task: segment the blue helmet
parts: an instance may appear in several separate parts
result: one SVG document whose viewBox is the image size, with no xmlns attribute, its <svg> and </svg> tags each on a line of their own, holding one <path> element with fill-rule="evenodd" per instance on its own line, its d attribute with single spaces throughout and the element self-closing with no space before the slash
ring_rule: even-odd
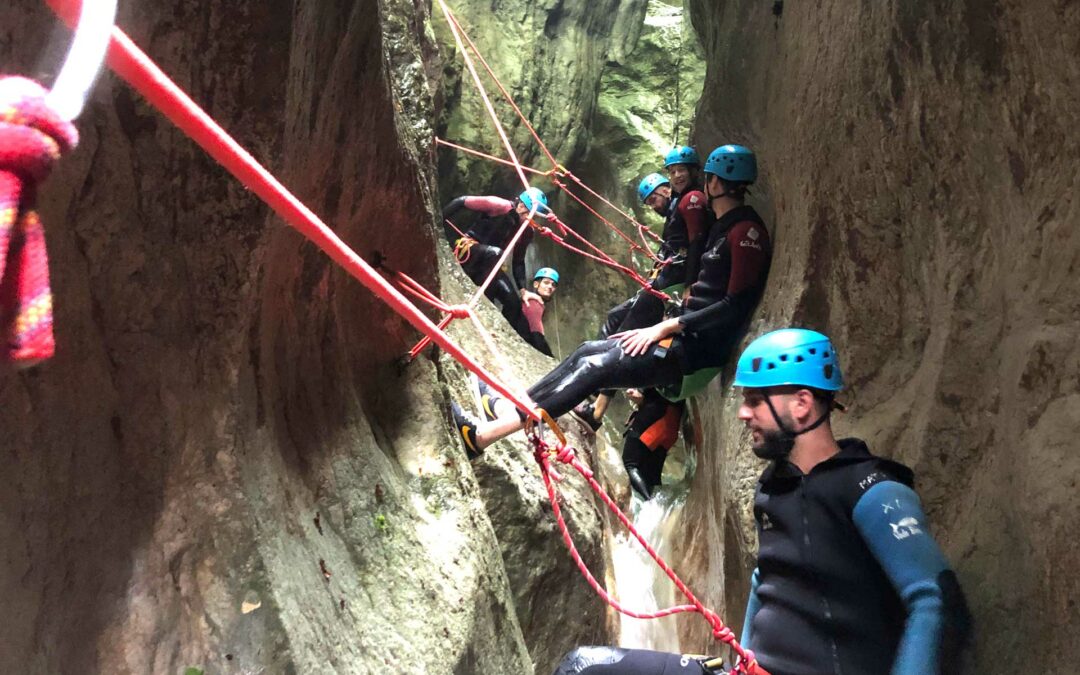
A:
<svg viewBox="0 0 1080 675">
<path fill-rule="evenodd" d="M 657 173 L 652 173 L 641 180 L 637 189 L 638 195 L 643 204 L 651 194 L 659 187 L 663 185 L 670 185 L 669 180 L 661 174 Z"/>
<path fill-rule="evenodd" d="M 534 275 L 533 280 L 536 281 L 545 278 L 552 280 L 555 284 L 559 284 L 559 274 L 555 269 L 548 267 L 545 267 L 538 269 Z"/>
<path fill-rule="evenodd" d="M 700 159 L 698 153 L 694 148 L 687 146 L 675 146 L 666 153 L 664 166 L 667 167 L 678 164 L 690 164 L 696 166 L 700 166 Z"/>
<path fill-rule="evenodd" d="M 535 187 L 529 187 L 519 195 L 519 199 L 524 206 L 532 212 L 535 203 L 537 213 L 541 214 L 545 214 L 549 212 L 548 200 L 543 191 Z"/>
<path fill-rule="evenodd" d="M 725 145 L 717 148 L 709 155 L 704 168 L 705 174 L 713 174 L 726 181 L 745 183 L 753 183 L 757 177 L 757 169 L 756 158 L 753 152 L 744 146 L 736 145 Z"/>
<path fill-rule="evenodd" d="M 737 363 L 734 385 L 749 388 L 762 388 L 787 385 L 795 385 L 827 391 L 839 391 L 843 386 L 843 379 L 835 351 L 828 337 L 813 330 L 789 328 L 770 332 L 756 339 L 744 350 Z"/>
</svg>

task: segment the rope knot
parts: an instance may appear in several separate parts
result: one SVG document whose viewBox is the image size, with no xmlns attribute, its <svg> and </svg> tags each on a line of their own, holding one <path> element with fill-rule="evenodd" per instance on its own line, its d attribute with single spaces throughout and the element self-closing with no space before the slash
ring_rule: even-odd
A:
<svg viewBox="0 0 1080 675">
<path fill-rule="evenodd" d="M 71 123 L 62 119 L 45 103 L 46 90 L 35 82 L 21 77 L 7 77 L 0 80 L 0 171 L 10 172 L 22 180 L 34 184 L 41 182 L 48 176 L 56 160 L 76 145 L 78 140 L 78 132 Z"/>
<path fill-rule="evenodd" d="M 461 305 L 452 305 L 447 307 L 447 312 L 453 319 L 465 319 L 469 318 L 472 312 L 472 308 L 468 305 L 463 304 Z"/>
<path fill-rule="evenodd" d="M 48 106 L 45 89 L 33 81 L 19 77 L 0 78 L 0 358 L 25 368 L 54 354 L 52 302 L 43 227 L 34 208 L 38 184 L 46 178 L 60 155 L 74 147 L 78 139 L 76 128 Z"/>
</svg>

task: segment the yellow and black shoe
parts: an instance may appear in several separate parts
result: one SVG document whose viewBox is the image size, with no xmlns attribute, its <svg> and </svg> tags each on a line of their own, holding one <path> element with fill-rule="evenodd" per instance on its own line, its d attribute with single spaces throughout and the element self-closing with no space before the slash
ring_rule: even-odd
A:
<svg viewBox="0 0 1080 675">
<path fill-rule="evenodd" d="M 492 421 L 498 418 L 495 412 L 496 401 L 497 402 L 503 399 L 493 389 L 482 380 L 477 379 L 477 382 L 480 395 L 480 402 L 483 413 L 487 421 Z"/>
<path fill-rule="evenodd" d="M 451 411 L 453 419 L 453 423 L 458 436 L 461 440 L 469 461 L 477 459 L 484 453 L 478 446 L 476 436 L 478 422 L 470 415 L 463 410 L 459 404 L 452 402 Z"/>
</svg>

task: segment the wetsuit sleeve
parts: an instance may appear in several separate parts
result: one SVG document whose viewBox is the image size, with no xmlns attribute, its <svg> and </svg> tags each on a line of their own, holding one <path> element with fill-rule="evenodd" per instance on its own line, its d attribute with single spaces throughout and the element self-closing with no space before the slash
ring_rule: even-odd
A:
<svg viewBox="0 0 1080 675">
<path fill-rule="evenodd" d="M 756 614 L 761 607 L 761 602 L 757 593 L 760 582 L 760 573 L 758 568 L 755 568 L 751 578 L 751 584 L 740 642 L 744 648 L 752 649 L 751 643 L 752 637 L 752 623 Z"/>
<path fill-rule="evenodd" d="M 853 520 L 862 537 L 901 598 L 907 612 L 905 627 L 891 673 L 895 675 L 914 675 L 955 672 L 956 664 L 942 663 L 944 654 L 953 655 L 958 651 L 957 640 L 961 643 L 966 639 L 968 618 L 966 604 L 946 559 L 928 528 L 927 519 L 917 495 L 910 487 L 894 481 L 884 481 L 868 489 L 854 506 Z"/>
<path fill-rule="evenodd" d="M 465 197 L 464 206 L 470 210 L 480 212 L 490 216 L 499 216 L 504 215 L 510 211 L 513 207 L 513 202 L 499 197 L 491 196 L 470 196 Z"/>
<path fill-rule="evenodd" d="M 757 223 L 743 221 L 732 228 L 725 240 L 730 252 L 731 266 L 725 297 L 711 305 L 683 315 L 679 320 L 684 328 L 691 331 L 699 331 L 721 327 L 734 329 L 741 324 L 753 307 L 760 292 L 764 287 L 771 257 L 771 249 L 765 228 Z"/>
<path fill-rule="evenodd" d="M 677 209 L 687 229 L 688 239 L 692 242 L 705 232 L 705 207 L 706 201 L 703 193 L 695 190 L 688 193 L 679 199 Z"/>
<path fill-rule="evenodd" d="M 701 191 L 692 191 L 679 200 L 678 209 L 687 228 L 689 242 L 688 246 L 684 282 L 687 287 L 696 281 L 700 268 L 700 259 L 706 245 L 708 236 L 708 221 L 709 215 L 706 211 L 707 200 Z"/>
<path fill-rule="evenodd" d="M 461 235 L 454 228 L 449 222 L 465 205 L 467 197 L 463 196 L 459 196 L 444 206 L 442 212 L 442 225 L 444 230 L 444 234 L 449 243 L 454 244 Z"/>
</svg>

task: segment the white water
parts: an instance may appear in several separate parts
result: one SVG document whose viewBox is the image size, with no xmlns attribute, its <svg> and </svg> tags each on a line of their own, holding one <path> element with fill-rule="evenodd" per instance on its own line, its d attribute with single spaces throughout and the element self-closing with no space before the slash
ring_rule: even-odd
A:
<svg viewBox="0 0 1080 675">
<path fill-rule="evenodd" d="M 653 611 L 682 603 L 676 599 L 679 592 L 632 535 L 624 531 L 615 536 L 612 554 L 618 597 L 623 605 L 630 609 L 641 612 Z M 635 526 L 644 538 L 666 559 L 671 554 L 671 538 L 678 521 L 678 516 L 685 501 L 685 491 L 662 486 L 650 501 L 643 502 L 635 496 L 629 514 Z M 640 648 L 674 652 L 681 652 L 674 617 L 655 619 L 636 619 L 622 614 L 620 618 L 619 646 L 626 648 Z"/>
</svg>

